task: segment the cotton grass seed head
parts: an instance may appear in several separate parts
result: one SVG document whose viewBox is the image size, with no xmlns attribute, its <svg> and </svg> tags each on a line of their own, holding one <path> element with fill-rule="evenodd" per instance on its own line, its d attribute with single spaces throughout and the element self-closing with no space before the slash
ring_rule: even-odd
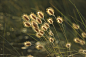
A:
<svg viewBox="0 0 86 57">
<path fill-rule="evenodd" d="M 74 38 L 74 42 L 76 43 L 80 43 L 80 39 L 78 38 Z"/>
<path fill-rule="evenodd" d="M 30 41 L 26 41 L 25 43 L 24 41 L 24 46 L 28 47 L 31 46 L 31 42 Z"/>
<path fill-rule="evenodd" d="M 52 36 L 54 35 L 52 31 L 50 29 L 48 33 L 51 37 Z"/>
<path fill-rule="evenodd" d="M 41 26 L 41 30 L 46 31 L 47 31 L 47 27 L 43 25 Z"/>
<path fill-rule="evenodd" d="M 39 29 L 39 33 L 43 35 L 44 33 L 44 31 L 40 30 Z"/>
<path fill-rule="evenodd" d="M 52 18 L 48 18 L 50 19 L 47 19 L 47 21 L 49 24 L 53 24 L 53 22 Z"/>
<path fill-rule="evenodd" d="M 50 15 L 54 15 L 54 9 L 50 7 L 46 9 L 46 12 Z"/>
<path fill-rule="evenodd" d="M 32 29 L 36 32 L 39 32 L 39 28 L 34 28 Z"/>
<path fill-rule="evenodd" d="M 70 48 L 71 47 L 71 43 L 67 43 L 66 46 L 66 48 Z"/>
<path fill-rule="evenodd" d="M 26 27 L 30 27 L 31 25 L 31 23 L 29 22 L 23 22 L 24 26 Z"/>
<path fill-rule="evenodd" d="M 43 45 L 38 45 L 37 44 L 36 49 L 40 50 L 44 48 Z"/>
<path fill-rule="evenodd" d="M 38 17 L 40 18 L 44 18 L 44 13 L 42 11 L 38 11 L 37 14 Z"/>
<path fill-rule="evenodd" d="M 40 38 L 44 35 L 40 33 L 38 32 L 37 31 L 36 36 L 38 38 Z"/>
<path fill-rule="evenodd" d="M 79 53 L 86 54 L 86 50 L 82 49 L 79 49 Z"/>
<path fill-rule="evenodd" d="M 23 14 L 22 19 L 25 21 L 29 21 L 30 20 L 28 15 L 27 14 Z"/>
<path fill-rule="evenodd" d="M 35 21 L 31 21 L 32 28 L 39 28 L 38 23 Z"/>
<path fill-rule="evenodd" d="M 48 28 L 50 27 L 49 23 L 44 23 L 44 26 Z"/>
<path fill-rule="evenodd" d="M 83 54 L 86 54 L 86 50 L 83 50 Z"/>
<path fill-rule="evenodd" d="M 42 20 L 38 17 L 37 16 L 36 22 L 38 22 L 38 24 L 42 24 Z"/>
<path fill-rule="evenodd" d="M 36 15 L 33 13 L 32 13 L 29 15 L 32 20 L 36 20 Z"/>
<path fill-rule="evenodd" d="M 79 49 L 79 53 L 83 53 L 83 49 Z"/>
<path fill-rule="evenodd" d="M 83 45 L 85 44 L 85 41 L 84 40 L 80 40 L 80 44 Z"/>
<path fill-rule="evenodd" d="M 81 34 L 83 38 L 86 38 L 86 33 L 84 32 L 81 33 Z"/>
<path fill-rule="evenodd" d="M 63 21 L 62 16 L 61 18 L 60 16 L 56 18 L 58 24 L 59 22 L 61 25 Z"/>
<path fill-rule="evenodd" d="M 73 28 L 75 29 L 79 29 L 80 27 L 80 26 L 74 23 L 73 24 Z"/>
<path fill-rule="evenodd" d="M 49 40 L 52 44 L 54 42 L 54 38 L 50 37 L 49 36 Z"/>
</svg>

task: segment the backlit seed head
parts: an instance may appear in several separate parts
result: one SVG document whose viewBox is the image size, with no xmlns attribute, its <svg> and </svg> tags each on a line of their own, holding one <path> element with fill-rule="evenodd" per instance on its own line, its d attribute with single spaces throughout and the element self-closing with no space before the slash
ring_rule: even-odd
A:
<svg viewBox="0 0 86 57">
<path fill-rule="evenodd" d="M 40 18 L 44 18 L 44 13 L 42 11 L 38 11 L 37 14 L 38 17 Z"/>
<path fill-rule="evenodd" d="M 47 19 L 47 21 L 49 24 L 53 24 L 53 22 L 52 18 L 48 18 L 50 19 Z"/>
<path fill-rule="evenodd" d="M 79 53 L 83 53 L 83 49 L 79 49 Z"/>
<path fill-rule="evenodd" d="M 38 32 L 36 33 L 36 37 L 40 38 L 44 35 Z"/>
<path fill-rule="evenodd" d="M 39 32 L 39 28 L 34 28 L 32 29 L 36 32 Z"/>
<path fill-rule="evenodd" d="M 47 31 L 47 27 L 43 25 L 41 26 L 41 30 L 46 31 Z"/>
<path fill-rule="evenodd" d="M 86 50 L 81 49 L 80 48 L 79 53 L 86 54 Z"/>
<path fill-rule="evenodd" d="M 61 18 L 60 16 L 56 18 L 57 22 L 61 24 L 62 24 L 63 21 L 62 16 Z"/>
<path fill-rule="evenodd" d="M 80 44 L 83 45 L 85 44 L 85 41 L 81 40 L 80 39 Z"/>
<path fill-rule="evenodd" d="M 46 9 L 46 12 L 50 15 L 54 15 L 54 9 L 50 7 Z"/>
<path fill-rule="evenodd" d="M 35 56 L 29 55 L 26 56 L 29 57 L 33 57 Z"/>
<path fill-rule="evenodd" d="M 43 35 L 44 35 L 44 31 L 40 30 L 39 29 L 39 33 Z"/>
<path fill-rule="evenodd" d="M 50 29 L 48 34 L 51 36 L 53 36 L 54 35 L 52 31 Z"/>
<path fill-rule="evenodd" d="M 86 33 L 84 32 L 81 33 L 81 34 L 83 38 L 86 38 Z"/>
<path fill-rule="evenodd" d="M 44 48 L 42 45 L 38 45 L 37 44 L 36 49 L 40 50 Z"/>
<path fill-rule="evenodd" d="M 35 21 L 31 21 L 32 28 L 39 28 L 38 23 Z"/>
<path fill-rule="evenodd" d="M 23 43 L 25 44 L 24 45 L 27 47 L 31 46 L 31 42 L 27 41 Z"/>
<path fill-rule="evenodd" d="M 44 23 L 44 25 L 47 29 L 48 28 L 50 27 L 48 23 Z"/>
<path fill-rule="evenodd" d="M 30 17 L 32 20 L 36 20 L 36 16 L 33 12 L 32 14 L 31 12 Z"/>
<path fill-rule="evenodd" d="M 80 39 L 78 38 L 74 38 L 74 42 L 76 43 L 80 43 Z"/>
<path fill-rule="evenodd" d="M 83 54 L 86 54 L 86 50 L 83 50 Z"/>
<path fill-rule="evenodd" d="M 75 29 L 79 29 L 80 28 L 79 25 L 78 25 L 74 23 L 73 24 L 73 28 Z"/>
<path fill-rule="evenodd" d="M 54 38 L 50 37 L 49 40 L 52 44 L 54 42 Z"/>
<path fill-rule="evenodd" d="M 24 26 L 26 27 L 30 27 L 31 26 L 30 22 L 23 22 Z"/>
<path fill-rule="evenodd" d="M 27 14 L 23 14 L 22 19 L 26 21 L 29 21 L 30 20 Z"/>
<path fill-rule="evenodd" d="M 66 46 L 66 48 L 70 48 L 71 47 L 71 43 L 67 43 Z"/>
<path fill-rule="evenodd" d="M 42 24 L 42 21 L 38 16 L 36 20 L 38 23 L 38 24 Z"/>
</svg>

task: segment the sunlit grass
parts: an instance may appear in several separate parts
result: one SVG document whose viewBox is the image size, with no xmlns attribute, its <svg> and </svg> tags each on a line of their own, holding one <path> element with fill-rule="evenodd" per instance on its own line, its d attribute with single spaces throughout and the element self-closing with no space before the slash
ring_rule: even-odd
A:
<svg viewBox="0 0 86 57">
<path fill-rule="evenodd" d="M 62 57 L 68 57 L 81 56 L 85 57 L 86 51 L 85 53 L 86 47 L 85 49 L 86 45 L 85 42 L 86 34 L 84 33 L 85 34 L 83 38 L 82 33 L 85 32 L 86 32 L 85 27 L 86 29 L 85 23 L 85 19 L 83 15 L 81 14 L 79 10 L 74 3 L 70 0 L 69 1 L 71 5 L 72 3 L 72 6 L 74 6 L 72 13 L 75 15 L 72 15 L 67 12 L 68 11 L 70 11 L 68 7 L 68 9 L 69 10 L 65 9 L 66 11 L 62 12 L 63 9 L 58 9 L 58 7 L 63 8 L 59 6 L 61 5 L 59 4 L 57 8 L 56 6 L 58 5 L 54 5 L 52 1 L 52 0 L 50 2 L 51 7 L 54 9 L 54 13 L 56 14 L 51 14 L 51 16 L 46 13 L 46 9 L 49 7 L 47 6 L 46 6 L 47 8 L 43 8 L 43 11 L 42 9 L 39 11 L 42 11 L 44 15 L 42 16 L 38 16 L 41 18 L 42 22 L 42 24 L 39 24 L 37 23 L 39 27 L 39 30 L 43 30 L 44 34 L 42 35 L 41 33 L 42 37 L 39 37 L 35 35 L 38 32 L 36 31 L 35 31 L 34 27 L 30 26 L 32 27 L 26 28 L 23 24 L 23 22 L 22 17 L 17 17 L 15 16 L 11 17 L 11 15 L 5 14 L 4 18 L 2 19 L 1 20 L 1 25 L 0 29 L 2 30 L 0 30 L 1 36 L 0 34 L 1 43 L 0 41 L 1 45 L 0 46 L 2 47 L 1 49 L 1 53 L 3 57 L 4 57 L 8 56 L 7 57 L 12 55 L 17 57 L 18 56 L 28 56 L 26 55 L 31 56 L 32 54 L 32 56 L 36 57 L 38 57 L 36 56 L 41 54 L 34 55 L 34 51 L 36 54 L 36 52 L 38 53 L 43 52 L 48 55 L 45 56 L 50 57 L 50 56 L 53 57 L 59 56 Z M 53 24 L 49 24 L 50 27 L 48 27 L 47 30 L 41 29 L 40 27 L 46 22 L 49 17 L 51 17 L 53 21 Z M 29 41 L 31 42 L 31 46 L 24 46 L 24 42 L 27 42 L 25 41 Z M 33 14 L 35 11 L 35 15 L 39 10 L 39 9 L 37 6 L 35 10 L 35 8 L 32 8 Z M 61 23 L 56 21 L 58 16 L 62 17 L 62 21 L 63 20 Z M 52 36 L 48 34 L 49 30 L 51 30 L 52 31 L 54 35 Z M 74 40 L 77 36 L 79 39 L 79 43 L 75 42 L 74 41 Z M 8 52 L 5 53 L 5 50 L 7 50 L 10 54 L 6 53 Z M 35 45 L 36 42 L 40 42 L 39 44 Z M 79 52 L 80 49 L 83 49 L 82 52 Z M 68 6 L 63 3 L 65 6 L 63 7 L 65 7 Z M 31 17 L 29 22 L 33 21 L 32 19 L 31 21 Z M 32 48 L 34 50 L 29 50 Z M 26 51 L 24 54 L 25 49 Z M 36 2 L 35 5 L 37 5 Z M 16 7 L 16 6 L 17 5 L 13 6 Z M 29 16 L 26 12 L 25 14 L 27 14 Z M 27 51 L 28 49 L 29 51 L 29 52 Z M 65 14 L 66 13 L 67 13 L 69 14 Z M 78 18 L 77 16 L 78 13 Z M 26 22 L 25 19 L 24 21 Z M 35 26 L 36 28 L 36 23 Z M 14 4 L 13 2 L 12 4 Z M 74 27 L 73 25 L 74 23 Z M 31 53 L 31 55 L 29 54 Z M 57 2 L 58 4 L 58 1 Z M 31 24 L 32 26 L 32 23 Z M 45 26 L 44 27 L 46 28 Z"/>
</svg>

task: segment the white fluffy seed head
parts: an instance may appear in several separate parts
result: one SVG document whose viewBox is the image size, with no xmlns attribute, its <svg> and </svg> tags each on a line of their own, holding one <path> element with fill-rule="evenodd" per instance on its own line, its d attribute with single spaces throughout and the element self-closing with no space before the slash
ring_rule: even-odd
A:
<svg viewBox="0 0 86 57">
<path fill-rule="evenodd" d="M 86 33 L 84 32 L 81 33 L 81 34 L 83 38 L 86 38 Z"/>
<path fill-rule="evenodd" d="M 37 44 L 36 49 L 41 50 L 44 48 L 43 45 L 38 45 Z"/>
<path fill-rule="evenodd" d="M 23 14 L 22 19 L 25 21 L 29 21 L 30 20 L 28 15 L 27 14 Z"/>
<path fill-rule="evenodd" d="M 74 23 L 73 24 L 73 28 L 75 29 L 79 29 L 80 27 L 80 26 Z"/>
<path fill-rule="evenodd" d="M 44 18 L 44 13 L 42 11 L 38 11 L 37 14 L 38 17 L 40 18 Z"/>
<path fill-rule="evenodd" d="M 39 29 L 39 33 L 43 35 L 44 35 L 44 31 L 40 30 Z"/>
<path fill-rule="evenodd" d="M 36 20 L 36 15 L 33 13 L 32 13 L 28 16 L 30 16 L 31 20 Z"/>
<path fill-rule="evenodd" d="M 24 41 L 24 45 L 27 47 L 31 46 L 31 42 L 30 41 L 26 41 L 25 43 Z"/>
<path fill-rule="evenodd" d="M 56 18 L 57 22 L 61 24 L 62 24 L 63 21 L 62 16 L 61 18 L 60 16 Z"/>
<path fill-rule="evenodd" d="M 39 32 L 39 28 L 32 28 L 35 32 Z"/>
<path fill-rule="evenodd" d="M 48 18 L 47 21 L 49 24 L 53 24 L 53 22 L 52 18 Z"/>
<path fill-rule="evenodd" d="M 52 36 L 54 35 L 52 31 L 50 29 L 48 33 L 51 37 Z"/>
<path fill-rule="evenodd" d="M 42 21 L 38 16 L 36 20 L 38 23 L 38 24 L 42 24 Z"/>
<path fill-rule="evenodd" d="M 36 33 L 36 37 L 40 38 L 44 35 L 38 32 Z"/>
<path fill-rule="evenodd" d="M 74 38 L 74 42 L 76 43 L 80 43 L 80 39 L 78 38 Z"/>
<path fill-rule="evenodd" d="M 71 43 L 67 43 L 66 46 L 66 48 L 70 48 L 71 47 Z"/>
<path fill-rule="evenodd" d="M 23 22 L 24 26 L 26 27 L 30 27 L 31 25 L 31 23 L 29 22 Z"/>
<path fill-rule="evenodd" d="M 46 9 L 46 12 L 50 15 L 54 15 L 54 9 L 50 7 Z"/>
<path fill-rule="evenodd" d="M 32 28 L 39 28 L 38 23 L 35 21 L 31 21 Z"/>
<path fill-rule="evenodd" d="M 79 49 L 79 53 L 83 53 L 83 49 Z"/>
<path fill-rule="evenodd" d="M 41 30 L 46 31 L 47 31 L 47 27 L 43 25 L 41 26 Z"/>
<path fill-rule="evenodd" d="M 86 54 L 86 50 L 83 50 L 83 54 Z"/>
<path fill-rule="evenodd" d="M 44 23 L 43 25 L 48 29 L 50 27 L 49 23 Z"/>
<path fill-rule="evenodd" d="M 54 38 L 50 37 L 49 36 L 49 40 L 52 44 L 54 42 Z"/>
<path fill-rule="evenodd" d="M 80 39 L 80 44 L 83 45 L 85 44 L 85 41 Z"/>
</svg>

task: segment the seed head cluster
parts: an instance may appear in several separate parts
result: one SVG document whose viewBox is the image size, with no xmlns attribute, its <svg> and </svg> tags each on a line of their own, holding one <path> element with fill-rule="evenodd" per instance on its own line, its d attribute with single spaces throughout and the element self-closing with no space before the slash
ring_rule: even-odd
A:
<svg viewBox="0 0 86 57">
<path fill-rule="evenodd" d="M 35 36 L 40 39 L 44 39 L 50 43 L 51 44 L 53 44 L 48 47 L 47 45 L 47 49 L 48 48 L 51 46 L 53 46 L 52 51 L 53 50 L 55 53 L 55 49 L 53 49 L 55 46 L 56 46 L 60 47 L 58 45 L 55 45 L 55 43 L 58 38 L 59 37 L 56 38 L 52 30 L 51 29 L 50 25 L 53 25 L 54 27 L 54 23 L 53 19 L 55 19 L 57 23 L 58 24 L 59 24 L 63 25 L 63 21 L 64 23 L 65 21 L 62 17 L 58 16 L 57 18 L 54 14 L 55 13 L 53 8 L 51 7 L 50 7 L 46 9 L 47 14 L 55 18 L 51 18 L 51 17 L 45 19 L 44 17 L 44 13 L 42 11 L 38 11 L 36 14 L 32 13 L 30 15 L 24 14 L 22 17 L 24 26 L 27 27 L 31 27 L 35 33 Z M 85 40 L 80 39 L 80 38 L 77 37 L 72 40 L 76 43 L 74 44 L 79 44 L 82 45 L 80 46 L 85 45 Z M 71 27 L 74 29 L 79 30 L 80 28 L 80 26 L 74 23 L 72 23 Z M 72 43 L 68 41 L 64 46 L 65 47 L 70 50 L 71 46 L 72 48 Z M 39 44 L 38 46 L 37 44 L 35 48 L 38 50 L 43 50 L 41 49 L 45 48 L 45 46 Z M 25 43 L 24 41 L 24 46 L 27 47 L 31 46 L 31 42 L 27 41 Z M 83 39 L 86 38 L 86 33 L 84 32 L 82 32 L 81 35 L 83 38 Z M 80 53 L 86 54 L 86 50 L 80 49 L 79 52 Z M 63 27 L 62 25 L 62 29 L 65 29 Z M 64 31 L 63 32 L 65 35 Z"/>
<path fill-rule="evenodd" d="M 74 38 L 74 42 L 77 43 L 81 44 L 82 45 L 86 44 L 85 43 L 85 41 L 81 39 L 77 38 Z"/>
<path fill-rule="evenodd" d="M 86 50 L 82 49 L 79 49 L 79 53 L 86 54 Z"/>
</svg>

